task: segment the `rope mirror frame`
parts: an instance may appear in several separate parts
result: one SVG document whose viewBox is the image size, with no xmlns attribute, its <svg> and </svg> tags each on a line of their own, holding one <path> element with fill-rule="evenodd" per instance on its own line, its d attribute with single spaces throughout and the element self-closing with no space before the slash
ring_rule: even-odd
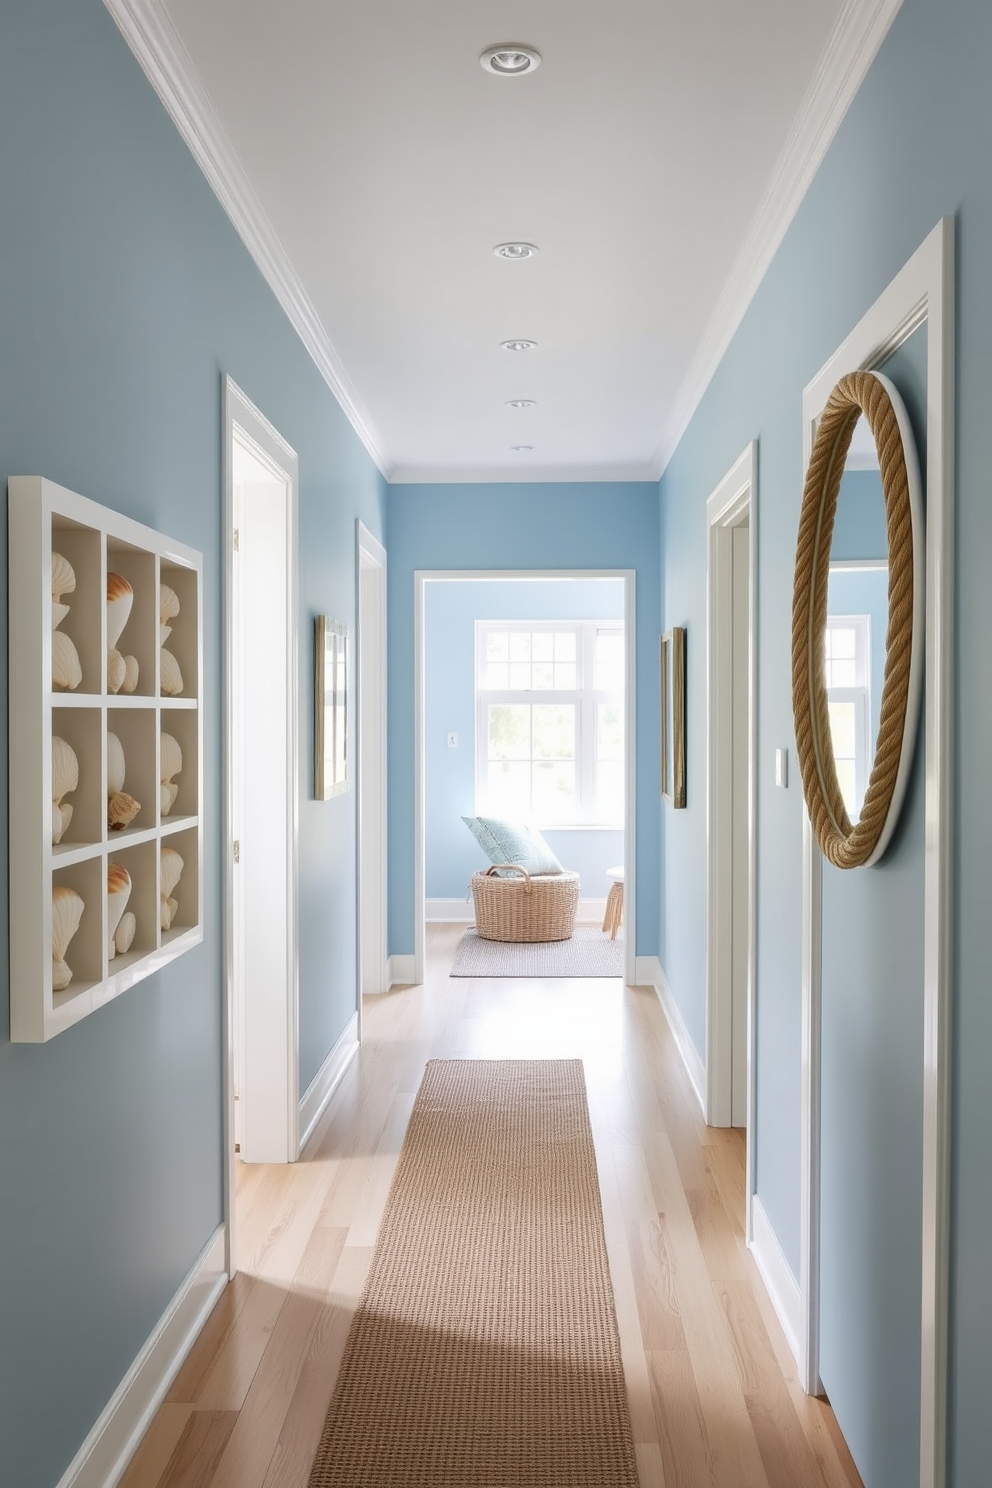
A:
<svg viewBox="0 0 992 1488">
<path fill-rule="evenodd" d="M 923 678 L 925 566 L 922 493 L 918 458 L 907 410 L 894 384 L 880 373 L 861 371 L 845 375 L 834 385 L 820 417 L 806 475 L 798 531 L 792 613 L 792 686 L 796 747 L 807 810 L 816 843 L 828 861 L 843 869 L 872 865 L 881 858 L 896 827 L 911 769 Z M 858 822 L 851 824 L 839 786 L 832 745 L 825 678 L 825 636 L 831 544 L 840 486 L 854 429 L 863 413 L 872 429 L 880 466 L 888 546 L 888 616 L 880 717 L 875 753 Z"/>
</svg>

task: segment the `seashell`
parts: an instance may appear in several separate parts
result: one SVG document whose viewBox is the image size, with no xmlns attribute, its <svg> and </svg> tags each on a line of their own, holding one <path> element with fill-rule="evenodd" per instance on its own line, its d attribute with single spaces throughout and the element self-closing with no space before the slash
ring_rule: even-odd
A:
<svg viewBox="0 0 992 1488">
<path fill-rule="evenodd" d="M 119 739 L 115 733 L 108 731 L 107 736 L 107 769 L 108 795 L 122 791 L 124 786 L 126 766 L 123 748 Z"/>
<path fill-rule="evenodd" d="M 136 657 L 129 655 L 124 657 L 125 667 L 125 676 L 121 691 L 127 694 L 133 694 L 136 689 L 139 677 L 139 667 Z"/>
<path fill-rule="evenodd" d="M 52 800 L 60 803 L 65 793 L 77 789 L 79 776 L 77 756 L 72 748 L 62 737 L 53 735 L 52 742 Z"/>
<path fill-rule="evenodd" d="M 161 866 L 160 889 L 160 917 L 162 930 L 169 930 L 179 908 L 178 901 L 172 896 L 183 871 L 184 861 L 180 854 L 171 848 L 162 848 L 160 856 Z"/>
<path fill-rule="evenodd" d="M 107 904 L 106 909 L 109 959 L 113 959 L 116 953 L 115 936 L 118 926 L 127 904 L 131 891 L 131 878 L 126 869 L 118 863 L 111 861 L 108 865 L 107 892 Z"/>
<path fill-rule="evenodd" d="M 69 945 L 78 928 L 85 906 L 82 898 L 75 890 L 63 885 L 54 885 L 52 891 L 52 930 L 53 990 L 60 991 L 67 987 L 72 977 L 72 972 L 65 962 L 65 956 Z"/>
<path fill-rule="evenodd" d="M 71 822 L 74 808 L 72 803 L 64 802 L 57 806 L 61 819 L 61 835 L 64 836 Z"/>
<path fill-rule="evenodd" d="M 171 782 L 161 782 L 160 787 L 160 808 L 162 817 L 169 815 L 178 795 L 179 788 L 178 784 Z"/>
<path fill-rule="evenodd" d="M 172 734 L 162 731 L 160 741 L 160 778 L 163 783 L 167 783 L 182 770 L 183 762 L 181 747 Z"/>
<path fill-rule="evenodd" d="M 119 692 L 124 683 L 126 676 L 126 661 L 119 651 L 113 649 L 108 652 L 107 665 L 107 686 L 109 692 L 115 694 Z"/>
<path fill-rule="evenodd" d="M 77 651 L 72 639 L 60 630 L 52 633 L 52 684 L 54 688 L 65 690 L 73 690 L 78 687 L 82 679 L 82 673 Z"/>
<path fill-rule="evenodd" d="M 160 646 L 164 645 L 171 635 L 173 627 L 167 625 L 161 624 L 159 628 L 159 642 Z"/>
<path fill-rule="evenodd" d="M 61 603 L 56 601 L 52 601 L 52 630 L 55 631 L 61 622 L 70 611 L 70 606 Z"/>
<path fill-rule="evenodd" d="M 136 932 L 136 919 L 133 912 L 127 911 L 122 916 L 114 936 L 113 944 L 117 953 L 123 956 L 129 950 Z"/>
<path fill-rule="evenodd" d="M 52 845 L 55 846 L 60 843 L 64 828 L 61 808 L 59 803 L 53 801 L 52 806 Z"/>
<path fill-rule="evenodd" d="M 121 575 L 113 572 L 107 572 L 107 648 L 114 649 L 126 625 L 132 608 L 134 595 L 131 584 Z"/>
<path fill-rule="evenodd" d="M 140 811 L 141 807 L 139 802 L 125 792 L 115 792 L 108 798 L 108 826 L 111 831 L 118 831 L 127 827 Z"/>
<path fill-rule="evenodd" d="M 160 586 L 160 623 L 165 624 L 171 619 L 179 615 L 180 611 L 180 604 L 178 596 L 174 590 L 163 582 Z"/>
<path fill-rule="evenodd" d="M 160 662 L 161 694 L 168 696 L 177 696 L 183 692 L 183 679 L 178 663 L 173 655 L 163 647 L 160 652 Z"/>
<path fill-rule="evenodd" d="M 76 585 L 76 577 L 71 564 L 60 554 L 53 551 L 52 556 L 52 568 L 51 591 L 53 600 L 60 600 L 62 595 L 74 592 Z"/>
</svg>

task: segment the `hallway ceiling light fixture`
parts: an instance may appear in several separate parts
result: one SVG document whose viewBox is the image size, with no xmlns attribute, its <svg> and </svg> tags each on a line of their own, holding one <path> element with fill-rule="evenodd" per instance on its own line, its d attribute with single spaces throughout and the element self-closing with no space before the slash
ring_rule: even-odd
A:
<svg viewBox="0 0 992 1488">
<path fill-rule="evenodd" d="M 493 250 L 494 255 L 509 261 L 522 261 L 536 256 L 540 250 L 535 244 L 521 241 L 511 241 L 497 244 Z"/>
<path fill-rule="evenodd" d="M 531 452 L 537 447 L 530 445 L 517 445 L 515 446 L 511 446 L 511 451 L 516 453 Z"/>
<path fill-rule="evenodd" d="M 520 44 L 504 43 L 486 49 L 480 56 L 480 64 L 484 70 L 499 76 L 519 76 L 536 70 L 541 64 L 541 56 L 534 48 Z"/>
<path fill-rule="evenodd" d="M 510 339 L 500 343 L 501 348 L 510 352 L 525 352 L 537 347 L 536 341 L 525 339 Z"/>
<path fill-rule="evenodd" d="M 507 400 L 506 406 L 515 409 L 524 409 L 536 406 L 536 400 L 524 398 Z"/>
</svg>

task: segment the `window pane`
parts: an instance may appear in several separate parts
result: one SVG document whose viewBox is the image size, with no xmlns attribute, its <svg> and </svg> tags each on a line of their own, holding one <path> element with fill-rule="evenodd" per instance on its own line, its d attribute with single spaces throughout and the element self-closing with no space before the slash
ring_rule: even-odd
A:
<svg viewBox="0 0 992 1488">
<path fill-rule="evenodd" d="M 828 701 L 828 708 L 834 754 L 839 770 L 841 761 L 851 760 L 853 766 L 856 750 L 856 711 L 854 702 Z"/>
<path fill-rule="evenodd" d="M 489 717 L 488 721 L 489 759 L 527 759 L 530 755 L 530 708 L 526 705 L 491 705 L 488 710 Z"/>
<path fill-rule="evenodd" d="M 857 671 L 855 659 L 835 659 L 827 663 L 826 670 L 826 684 L 828 688 L 844 687 L 845 688 L 857 686 Z"/>
<path fill-rule="evenodd" d="M 624 641 L 622 633 L 598 632 L 595 641 L 594 686 L 597 690 L 622 691 L 624 684 Z"/>
<path fill-rule="evenodd" d="M 549 631 L 532 633 L 532 660 L 537 661 L 552 661 L 554 656 L 554 633 Z"/>
<path fill-rule="evenodd" d="M 554 687 L 554 665 L 549 662 L 535 662 L 533 669 L 533 686 L 535 690 L 547 689 L 551 691 Z"/>
<path fill-rule="evenodd" d="M 574 662 L 576 658 L 576 637 L 574 632 L 556 632 L 554 638 L 554 655 L 557 662 L 567 661 Z"/>
<path fill-rule="evenodd" d="M 511 662 L 529 662 L 531 654 L 531 638 L 529 632 L 513 631 L 509 633 L 509 654 Z"/>
<path fill-rule="evenodd" d="M 529 662 L 512 662 L 509 666 L 509 681 L 510 689 L 514 691 L 521 690 L 529 690 L 531 685 L 531 668 Z"/>
<path fill-rule="evenodd" d="M 538 759 L 560 758 L 575 759 L 575 706 L 570 704 L 564 705 L 547 704 L 533 706 L 533 755 Z"/>
<path fill-rule="evenodd" d="M 505 691 L 509 689 L 509 666 L 505 663 L 497 663 L 489 662 L 486 669 L 485 686 L 490 689 Z"/>
<path fill-rule="evenodd" d="M 623 825 L 624 807 L 624 769 L 622 761 L 600 761 L 597 770 L 597 799 L 595 815 L 597 820 L 604 823 Z"/>
<path fill-rule="evenodd" d="M 533 813 L 536 820 L 545 823 L 573 821 L 575 816 L 575 768 L 573 763 L 534 763 L 533 770 Z"/>
<path fill-rule="evenodd" d="M 488 632 L 486 639 L 486 660 L 491 662 L 508 661 L 508 637 L 506 632 Z"/>
<path fill-rule="evenodd" d="M 531 766 L 526 762 L 520 763 L 497 761 L 490 761 L 488 765 L 486 806 L 489 814 L 519 820 L 528 820 L 531 815 L 530 784 Z"/>
<path fill-rule="evenodd" d="M 555 690 L 565 690 L 574 691 L 577 687 L 577 668 L 575 664 L 566 664 L 556 663 L 554 668 L 555 676 Z"/>
<path fill-rule="evenodd" d="M 621 706 L 615 704 L 598 704 L 597 709 L 597 754 L 599 760 L 623 760 L 623 723 Z"/>
<path fill-rule="evenodd" d="M 857 799 L 855 771 L 855 762 L 851 760 L 836 760 L 835 764 L 838 781 L 848 814 L 852 821 L 856 821 L 860 812 L 860 806 Z"/>
<path fill-rule="evenodd" d="M 834 658 L 845 658 L 854 659 L 856 652 L 856 634 L 853 628 L 837 626 L 829 626 L 827 632 L 828 654 Z"/>
</svg>

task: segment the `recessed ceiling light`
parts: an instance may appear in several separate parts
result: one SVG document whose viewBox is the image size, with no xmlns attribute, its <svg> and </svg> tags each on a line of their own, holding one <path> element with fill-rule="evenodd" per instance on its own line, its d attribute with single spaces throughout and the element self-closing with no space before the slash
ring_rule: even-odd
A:
<svg viewBox="0 0 992 1488">
<path fill-rule="evenodd" d="M 500 343 L 501 348 L 511 352 L 525 352 L 536 348 L 537 344 L 536 341 L 525 339 L 510 339 Z"/>
<path fill-rule="evenodd" d="M 530 445 L 518 445 L 511 447 L 511 451 L 520 453 L 527 452 L 531 452 L 537 447 Z"/>
<path fill-rule="evenodd" d="M 536 256 L 539 250 L 536 245 L 526 242 L 505 242 L 495 246 L 493 250 L 495 256 L 511 261 L 521 261 Z"/>
<path fill-rule="evenodd" d="M 520 44 L 504 43 L 486 49 L 480 56 L 480 63 L 484 70 L 500 76 L 517 76 L 534 71 L 541 65 L 541 56 L 534 48 Z"/>
<path fill-rule="evenodd" d="M 524 398 L 507 400 L 506 406 L 515 409 L 526 409 L 536 406 L 536 400 Z"/>
</svg>

